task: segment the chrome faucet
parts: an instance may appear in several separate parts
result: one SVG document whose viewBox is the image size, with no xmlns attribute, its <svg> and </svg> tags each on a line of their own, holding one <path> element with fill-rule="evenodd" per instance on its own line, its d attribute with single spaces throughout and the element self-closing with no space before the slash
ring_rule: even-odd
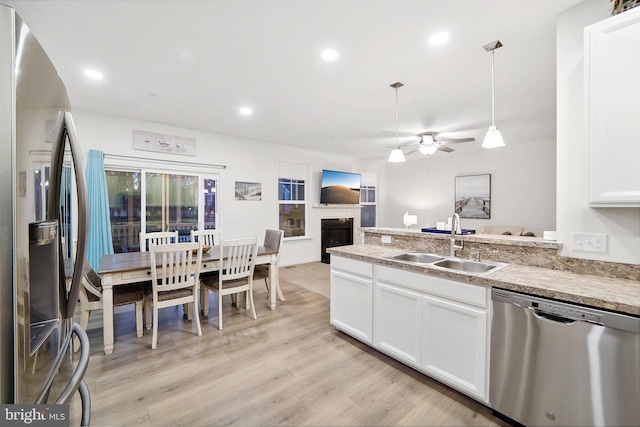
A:
<svg viewBox="0 0 640 427">
<path fill-rule="evenodd" d="M 454 213 L 452 217 L 451 229 L 450 248 L 450 256 L 455 256 L 455 250 L 463 250 L 463 241 L 461 237 L 460 241 L 460 245 L 456 245 L 455 233 L 458 231 L 461 233 L 461 228 L 460 219 L 458 213 Z"/>
</svg>

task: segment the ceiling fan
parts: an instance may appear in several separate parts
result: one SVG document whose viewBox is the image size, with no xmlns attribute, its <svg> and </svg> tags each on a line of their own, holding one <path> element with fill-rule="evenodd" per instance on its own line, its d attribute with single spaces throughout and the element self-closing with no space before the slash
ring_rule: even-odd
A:
<svg viewBox="0 0 640 427">
<path fill-rule="evenodd" d="M 421 139 L 418 141 L 413 141 L 399 145 L 402 147 L 415 147 L 405 154 L 409 155 L 419 150 L 424 155 L 431 155 L 437 150 L 449 153 L 456 151 L 443 143 L 459 143 L 475 141 L 475 138 L 471 137 L 467 138 L 458 138 L 436 137 L 440 133 L 428 131 L 417 135 Z"/>
</svg>

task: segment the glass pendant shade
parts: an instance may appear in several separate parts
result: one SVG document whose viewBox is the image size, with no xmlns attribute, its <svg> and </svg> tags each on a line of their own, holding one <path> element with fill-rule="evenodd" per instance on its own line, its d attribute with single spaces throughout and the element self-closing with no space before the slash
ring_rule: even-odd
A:
<svg viewBox="0 0 640 427">
<path fill-rule="evenodd" d="M 388 159 L 388 162 L 394 162 L 392 163 L 400 162 L 404 162 L 405 158 L 403 153 L 401 149 L 397 148 L 392 150 Z"/>
<path fill-rule="evenodd" d="M 505 144 L 500 131 L 499 131 L 495 125 L 491 125 L 488 130 L 483 141 L 482 146 L 484 148 L 495 148 L 505 146 Z"/>
</svg>

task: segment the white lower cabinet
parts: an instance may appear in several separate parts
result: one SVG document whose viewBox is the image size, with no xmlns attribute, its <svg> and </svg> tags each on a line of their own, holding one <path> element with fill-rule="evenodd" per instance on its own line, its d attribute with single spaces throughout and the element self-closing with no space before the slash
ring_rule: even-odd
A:
<svg viewBox="0 0 640 427">
<path fill-rule="evenodd" d="M 338 329 L 367 344 L 372 345 L 373 317 L 372 313 L 373 305 L 373 284 L 372 275 L 373 268 L 371 264 L 349 259 L 331 256 L 330 311 L 330 323 Z"/>
<path fill-rule="evenodd" d="M 407 365 L 483 402 L 488 403 L 488 356 L 490 292 L 487 288 L 430 275 L 353 260 L 331 255 L 331 325 Z"/>
<path fill-rule="evenodd" d="M 421 333 L 422 295 L 416 292 L 410 291 L 397 286 L 376 282 L 374 290 L 374 345 L 382 351 L 402 362 L 414 367 L 419 367 L 421 362 L 422 340 Z"/>
<path fill-rule="evenodd" d="M 487 343 L 488 315 L 486 309 L 471 307 L 455 302 L 424 295 L 422 309 L 422 367 L 429 375 L 466 393 L 487 401 Z"/>
</svg>

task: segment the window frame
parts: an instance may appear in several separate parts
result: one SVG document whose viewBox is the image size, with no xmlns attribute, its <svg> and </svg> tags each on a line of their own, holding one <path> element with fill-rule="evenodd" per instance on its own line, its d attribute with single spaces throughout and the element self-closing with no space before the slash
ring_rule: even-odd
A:
<svg viewBox="0 0 640 427">
<path fill-rule="evenodd" d="M 282 240 L 286 241 L 307 240 L 311 238 L 309 231 L 309 220 L 310 216 L 309 207 L 309 187 L 310 183 L 309 176 L 309 166 L 304 164 L 284 163 L 279 163 L 277 174 L 277 195 L 278 205 L 277 210 L 279 230 L 281 221 L 280 210 L 282 205 L 300 205 L 304 207 L 304 235 L 285 237 Z M 303 200 L 285 200 L 281 199 L 281 194 L 280 187 L 282 179 L 299 182 L 302 181 L 304 184 Z"/>
</svg>

